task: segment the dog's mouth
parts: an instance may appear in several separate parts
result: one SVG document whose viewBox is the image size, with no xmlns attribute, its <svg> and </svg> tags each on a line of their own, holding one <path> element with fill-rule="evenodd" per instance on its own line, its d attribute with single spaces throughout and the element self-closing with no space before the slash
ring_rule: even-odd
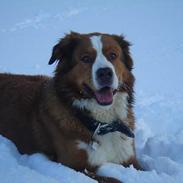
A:
<svg viewBox="0 0 183 183">
<path fill-rule="evenodd" d="M 89 94 L 96 99 L 97 103 L 104 106 L 109 105 L 111 105 L 113 102 L 113 97 L 117 91 L 117 90 L 110 87 L 104 87 L 99 90 L 93 91 L 88 85 L 84 84 L 84 88 L 85 92 L 89 93 Z"/>
<path fill-rule="evenodd" d="M 112 104 L 113 100 L 114 90 L 112 88 L 108 87 L 103 87 L 105 88 L 101 88 L 101 89 L 94 92 L 95 97 L 97 101 L 100 105 L 108 105 Z"/>
</svg>

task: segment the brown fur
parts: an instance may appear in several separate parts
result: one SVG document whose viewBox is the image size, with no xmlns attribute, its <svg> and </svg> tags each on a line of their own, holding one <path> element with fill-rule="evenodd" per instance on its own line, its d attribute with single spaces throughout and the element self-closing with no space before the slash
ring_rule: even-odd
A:
<svg viewBox="0 0 183 183">
<path fill-rule="evenodd" d="M 60 162 L 74 169 L 82 171 L 86 168 L 90 169 L 95 168 L 90 166 L 87 161 L 87 153 L 83 150 L 77 148 L 77 140 L 80 140 L 89 143 L 92 135 L 79 119 L 74 116 L 73 113 L 72 100 L 80 98 L 88 98 L 92 97 L 83 90 L 83 83 L 87 83 L 93 90 L 94 87 L 91 81 L 91 65 L 79 62 L 85 48 L 94 58 L 96 55 L 95 51 L 91 49 L 91 45 L 88 40 L 90 35 L 101 35 L 97 33 L 83 35 L 76 33 L 71 33 L 61 40 L 53 49 L 53 53 L 49 63 L 51 64 L 57 60 L 59 61 L 55 71 L 55 76 L 51 78 L 44 76 L 30 76 L 22 75 L 0 74 L 0 133 L 14 142 L 21 153 L 31 154 L 37 152 L 41 152 L 47 155 L 53 160 Z M 115 45 L 116 52 L 120 55 L 117 61 L 114 63 L 119 80 L 122 76 L 125 80 L 126 87 L 120 90 L 122 92 L 127 92 L 129 96 L 129 105 L 127 121 L 130 128 L 134 129 L 134 118 L 132 110 L 134 77 L 131 73 L 132 65 L 132 60 L 129 54 L 129 43 L 119 36 L 104 34 L 103 43 L 107 45 Z M 134 157 L 127 162 L 124 162 L 124 165 L 134 164 L 137 168 L 138 166 Z M 112 48 L 106 47 L 104 54 L 109 54 L 106 52 Z M 108 181 L 105 177 L 104 182 L 112 182 L 110 178 Z M 79 41 L 81 46 L 77 46 Z"/>
</svg>

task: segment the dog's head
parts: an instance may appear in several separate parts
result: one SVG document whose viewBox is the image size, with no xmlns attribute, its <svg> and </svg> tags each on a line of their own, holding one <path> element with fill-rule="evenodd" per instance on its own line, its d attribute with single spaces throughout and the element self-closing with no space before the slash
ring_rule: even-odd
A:
<svg viewBox="0 0 183 183">
<path fill-rule="evenodd" d="M 131 97 L 134 78 L 131 72 L 133 64 L 129 51 L 129 42 L 125 40 L 123 36 L 112 35 L 99 33 L 81 34 L 72 32 L 63 38 L 62 38 L 57 45 L 54 46 L 51 58 L 50 59 L 49 64 L 53 64 L 56 60 L 58 63 L 55 72 L 55 84 L 57 93 L 60 93 L 60 97 L 64 92 L 73 100 L 78 99 L 95 100 L 96 104 L 101 106 L 112 105 L 114 96 L 119 92 L 125 92 L 129 94 L 127 95 Z M 68 95 L 69 92 L 73 94 Z"/>
</svg>

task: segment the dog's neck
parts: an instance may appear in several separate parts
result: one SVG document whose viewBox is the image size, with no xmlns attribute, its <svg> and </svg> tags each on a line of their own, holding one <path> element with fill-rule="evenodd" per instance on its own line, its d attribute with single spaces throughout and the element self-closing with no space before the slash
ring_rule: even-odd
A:
<svg viewBox="0 0 183 183">
<path fill-rule="evenodd" d="M 81 122 L 93 135 L 93 138 L 96 135 L 100 135 L 102 136 L 109 133 L 114 132 L 119 132 L 123 134 L 124 134 L 129 137 L 134 138 L 134 134 L 131 128 L 122 121 L 120 120 L 116 120 L 110 123 L 108 123 L 101 121 L 95 120 L 95 119 L 91 117 L 90 113 L 88 111 L 75 108 L 74 108 L 73 112 L 74 114 Z"/>
<path fill-rule="evenodd" d="M 118 92 L 114 97 L 113 103 L 109 106 L 101 106 L 97 103 L 95 99 L 77 99 L 73 101 L 73 106 L 83 110 L 84 109 L 88 110 L 90 113 L 91 117 L 95 119 L 96 120 L 101 121 L 106 123 L 110 123 L 114 121 L 119 119 L 120 120 L 125 121 L 126 117 L 127 119 L 128 109 L 128 95 L 129 94 L 125 93 Z"/>
</svg>

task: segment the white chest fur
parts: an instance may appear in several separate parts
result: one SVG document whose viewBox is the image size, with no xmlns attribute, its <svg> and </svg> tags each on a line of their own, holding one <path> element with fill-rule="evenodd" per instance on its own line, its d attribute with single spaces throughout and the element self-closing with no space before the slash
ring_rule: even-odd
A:
<svg viewBox="0 0 183 183">
<path fill-rule="evenodd" d="M 118 92 L 114 97 L 114 100 L 112 105 L 108 106 L 102 106 L 97 103 L 95 99 L 85 99 L 75 100 L 72 105 L 82 109 L 86 109 L 90 111 L 93 118 L 99 121 L 103 121 L 104 122 L 109 123 L 117 119 L 124 120 L 126 119 L 127 115 L 128 101 L 127 103 L 128 94 L 126 93 L 122 93 Z"/>
<path fill-rule="evenodd" d="M 110 162 L 117 163 L 119 164 L 129 160 L 130 158 L 134 156 L 133 139 L 126 136 L 118 132 L 113 132 L 115 133 L 109 133 L 105 135 L 101 136 L 96 136 L 95 139 L 98 143 L 94 142 L 96 141 L 92 142 L 95 143 L 93 145 L 84 143 L 85 142 L 79 142 L 79 143 L 78 147 L 81 149 L 87 150 L 86 151 L 88 155 L 88 161 L 91 165 L 95 166 L 99 166 L 103 164 L 103 163 Z"/>
<path fill-rule="evenodd" d="M 80 141 L 78 145 L 78 148 L 86 150 L 86 151 L 88 155 L 88 160 L 90 164 L 91 165 L 95 166 L 99 166 L 106 162 L 110 162 L 117 163 L 119 164 L 129 160 L 129 159 L 135 155 L 133 145 L 133 139 L 128 137 L 125 135 L 119 132 L 115 132 L 100 136 L 95 136 L 94 140 L 93 145 L 84 143 Z M 105 107 L 98 105 L 95 99 L 88 99 L 74 100 L 73 105 L 78 107 L 82 109 L 84 108 L 90 111 L 91 114 L 94 119 L 108 123 L 110 123 L 116 119 L 120 119 L 124 122 L 127 117 L 128 109 L 128 104 L 127 100 L 128 94 L 126 93 L 118 93 L 114 96 L 114 100 L 112 105 Z"/>
</svg>

